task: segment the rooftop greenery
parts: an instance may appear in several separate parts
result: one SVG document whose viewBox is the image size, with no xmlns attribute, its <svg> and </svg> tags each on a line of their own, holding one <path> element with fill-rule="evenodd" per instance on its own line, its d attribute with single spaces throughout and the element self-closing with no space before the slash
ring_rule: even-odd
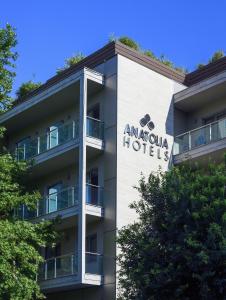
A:
<svg viewBox="0 0 226 300">
<path fill-rule="evenodd" d="M 83 53 L 79 52 L 70 57 L 66 59 L 65 60 L 65 64 L 62 68 L 58 68 L 56 72 L 58 73 L 56 74 L 60 74 L 63 71 L 76 64 L 82 60 L 86 57 Z"/>
<path fill-rule="evenodd" d="M 29 81 L 22 83 L 18 90 L 16 92 L 17 99 L 21 99 L 25 97 L 30 93 L 41 86 L 43 84 L 40 82 L 34 82 L 30 80 L 31 81 Z"/>
<path fill-rule="evenodd" d="M 209 59 L 207 64 L 214 62 L 225 56 L 225 54 L 223 50 L 219 50 L 215 52 L 214 53 L 210 59 Z M 197 65 L 197 69 L 202 69 L 206 64 L 201 63 Z"/>
<path fill-rule="evenodd" d="M 172 61 L 171 61 L 163 54 L 159 57 L 156 55 L 150 50 L 143 50 L 136 41 L 127 36 L 118 37 L 118 38 L 113 35 L 111 37 L 110 35 L 109 41 L 118 41 L 127 46 L 149 57 L 150 57 L 155 60 L 162 63 L 167 66 L 179 72 L 186 73 L 187 73 L 187 70 L 185 68 L 176 66 Z"/>
</svg>

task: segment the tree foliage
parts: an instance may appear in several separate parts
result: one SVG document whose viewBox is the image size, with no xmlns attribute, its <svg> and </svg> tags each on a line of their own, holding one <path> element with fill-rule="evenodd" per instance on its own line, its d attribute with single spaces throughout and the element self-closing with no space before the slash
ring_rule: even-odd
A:
<svg viewBox="0 0 226 300">
<path fill-rule="evenodd" d="M 151 174 L 146 182 L 143 177 L 138 188 L 140 195 L 140 200 L 132 204 L 132 208 L 136 210 L 139 217 L 138 221 L 121 229 L 118 240 L 121 252 L 118 258 L 120 267 L 119 276 L 119 281 L 121 288 L 120 299 L 136 300 L 140 299 L 145 300 L 207 299 L 216 300 L 225 299 L 226 291 L 226 196 L 225 192 L 226 176 L 226 169 L 224 165 L 212 165 L 205 169 L 192 169 L 188 166 L 176 167 L 167 173 Z"/>
<path fill-rule="evenodd" d="M 39 252 L 40 248 L 52 244 L 55 238 L 54 223 L 50 222 L 43 222 L 35 224 L 16 218 L 12 212 L 25 203 L 30 210 L 35 209 L 37 201 L 40 197 L 39 192 L 34 192 L 28 184 L 28 166 L 24 163 L 18 163 L 12 158 L 10 154 L 2 153 L 0 155 L 0 299 L 8 300 L 19 300 L 42 299 L 43 297 L 36 279 L 38 271 L 39 265 L 43 260 Z"/>
<path fill-rule="evenodd" d="M 85 58 L 85 55 L 83 53 L 79 52 L 78 53 L 65 60 L 65 64 L 64 67 L 57 69 L 57 74 L 58 74 L 72 66 L 76 64 Z"/>
<path fill-rule="evenodd" d="M 55 237 L 54 228 L 54 224 L 50 222 L 43 222 L 35 224 L 15 218 L 13 212 L 21 205 L 25 203 L 30 210 L 35 209 L 37 201 L 40 197 L 39 193 L 33 191 L 28 186 L 27 181 L 28 173 L 26 164 L 16 162 L 8 153 L 1 153 L 0 158 L 0 299 L 9 300 L 19 300 L 42 299 L 43 297 L 36 279 L 38 271 L 39 265 L 43 260 L 39 253 L 39 249 L 47 245 L 51 245 Z"/>
<path fill-rule="evenodd" d="M 17 162 L 7 151 L 2 145 L 4 137 L 5 129 L 0 126 L 0 223 L 0 299 L 5 300 L 23 300 L 42 299 L 43 297 L 36 279 L 40 263 L 43 260 L 40 254 L 40 248 L 53 245 L 56 235 L 54 229 L 54 222 L 50 222 L 32 223 L 16 218 L 14 213 L 22 204 L 26 204 L 29 210 L 34 209 L 40 197 L 39 193 L 35 191 L 29 182 L 28 177 L 29 176 L 28 167 L 26 163 Z M 8 68 L 14 68 L 13 62 L 16 58 L 16 54 L 11 50 L 16 44 L 15 32 L 10 25 L 6 25 L 6 29 L 0 29 L 0 111 L 4 112 L 10 107 L 11 101 L 9 94 L 11 91 L 13 78 L 16 74 Z"/>
<path fill-rule="evenodd" d="M 16 93 L 18 99 L 21 99 L 25 97 L 30 93 L 41 86 L 43 84 L 40 82 L 34 82 L 30 80 L 30 81 L 23 83 L 19 88 Z"/>
<path fill-rule="evenodd" d="M 15 76 L 15 74 L 14 70 L 15 64 L 14 63 L 17 57 L 17 53 L 11 49 L 15 47 L 17 43 L 15 30 L 14 29 L 11 25 L 7 24 L 4 28 L 0 28 L 0 111 L 4 111 L 8 109 L 11 105 L 13 100 L 10 96 L 10 93 L 12 88 L 13 80 Z"/>
</svg>

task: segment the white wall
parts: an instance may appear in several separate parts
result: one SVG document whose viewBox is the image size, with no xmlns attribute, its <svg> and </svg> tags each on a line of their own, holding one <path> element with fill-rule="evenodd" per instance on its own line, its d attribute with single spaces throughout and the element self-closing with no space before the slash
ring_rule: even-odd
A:
<svg viewBox="0 0 226 300">
<path fill-rule="evenodd" d="M 153 148 L 153 156 L 149 156 L 149 148 L 151 145 L 148 141 L 145 154 L 143 145 L 139 151 L 134 150 L 131 143 L 137 139 L 130 137 L 130 144 L 129 148 L 123 145 L 123 139 L 125 135 L 127 140 L 130 135 L 124 133 L 126 123 L 142 129 L 138 121 L 146 114 L 150 114 L 151 118 L 155 125 L 155 128 L 149 132 L 167 139 L 169 150 L 169 156 L 171 155 L 173 140 L 173 116 L 172 95 L 185 87 L 155 72 L 119 55 L 118 56 L 118 85 L 117 118 L 117 229 L 133 221 L 136 217 L 135 212 L 127 207 L 130 203 L 138 199 L 139 195 L 133 186 L 137 186 L 142 172 L 146 177 L 153 171 L 157 171 L 160 165 L 163 170 L 167 170 L 170 160 L 164 161 L 164 153 L 167 149 L 155 146 Z M 161 158 L 158 158 L 157 151 L 161 151 Z M 144 127 L 146 131 L 149 128 Z M 141 138 L 139 141 L 142 142 Z"/>
</svg>

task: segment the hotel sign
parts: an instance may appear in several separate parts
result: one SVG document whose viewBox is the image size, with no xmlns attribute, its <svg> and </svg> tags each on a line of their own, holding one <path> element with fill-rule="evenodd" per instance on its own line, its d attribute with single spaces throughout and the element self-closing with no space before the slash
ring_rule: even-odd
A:
<svg viewBox="0 0 226 300">
<path fill-rule="evenodd" d="M 154 127 L 155 129 L 155 124 L 152 122 L 149 114 L 146 114 L 139 122 L 141 128 L 128 124 L 126 124 L 124 131 L 123 142 L 123 146 L 128 148 L 132 148 L 135 152 L 141 151 L 145 154 L 147 154 L 152 157 L 156 156 L 159 159 L 163 159 L 168 162 L 169 158 L 168 144 L 167 139 L 153 133 Z"/>
</svg>

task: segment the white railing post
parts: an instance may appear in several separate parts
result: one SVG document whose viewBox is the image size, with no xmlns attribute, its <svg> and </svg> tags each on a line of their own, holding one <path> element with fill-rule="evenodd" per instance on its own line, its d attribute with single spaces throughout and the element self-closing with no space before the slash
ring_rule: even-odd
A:
<svg viewBox="0 0 226 300">
<path fill-rule="evenodd" d="M 74 268 L 73 270 L 74 262 L 74 257 L 75 256 L 71 255 L 71 274 L 74 274 Z"/>
<path fill-rule="evenodd" d="M 210 124 L 209 127 L 209 136 L 211 142 L 212 140 L 212 124 Z"/>
<path fill-rule="evenodd" d="M 40 216 L 39 215 L 39 201 L 41 200 L 37 201 L 36 202 L 36 217 Z"/>
<path fill-rule="evenodd" d="M 45 260 L 44 265 L 44 277 L 46 281 L 47 279 L 47 271 L 48 271 L 47 267 L 47 263 Z"/>
<path fill-rule="evenodd" d="M 86 225 L 86 216 L 85 212 L 86 198 L 86 134 L 87 130 L 86 129 L 87 123 L 86 119 L 87 115 L 87 80 L 86 73 L 85 69 L 84 69 L 80 79 L 80 108 L 79 121 L 79 205 L 78 228 L 78 264 L 79 278 L 81 283 L 83 282 L 85 273 L 85 247 Z"/>
<path fill-rule="evenodd" d="M 55 256 L 54 261 L 54 277 L 55 279 L 57 275 L 56 272 L 56 260 L 57 258 Z"/>
<path fill-rule="evenodd" d="M 73 119 L 72 126 L 72 137 L 74 140 L 75 136 L 75 122 Z"/>
<path fill-rule="evenodd" d="M 37 154 L 40 154 L 40 136 L 38 136 L 37 139 Z"/>
<path fill-rule="evenodd" d="M 191 150 L 191 132 L 189 130 L 189 150 Z"/>
<path fill-rule="evenodd" d="M 45 206 L 46 214 L 50 213 L 49 212 L 49 196 L 47 196 L 46 199 L 46 208 Z"/>
<path fill-rule="evenodd" d="M 72 206 L 75 205 L 75 189 L 76 188 L 72 187 Z"/>
<path fill-rule="evenodd" d="M 26 159 L 26 145 L 24 143 L 23 148 L 23 153 L 24 151 L 23 155 L 25 161 Z"/>
</svg>

